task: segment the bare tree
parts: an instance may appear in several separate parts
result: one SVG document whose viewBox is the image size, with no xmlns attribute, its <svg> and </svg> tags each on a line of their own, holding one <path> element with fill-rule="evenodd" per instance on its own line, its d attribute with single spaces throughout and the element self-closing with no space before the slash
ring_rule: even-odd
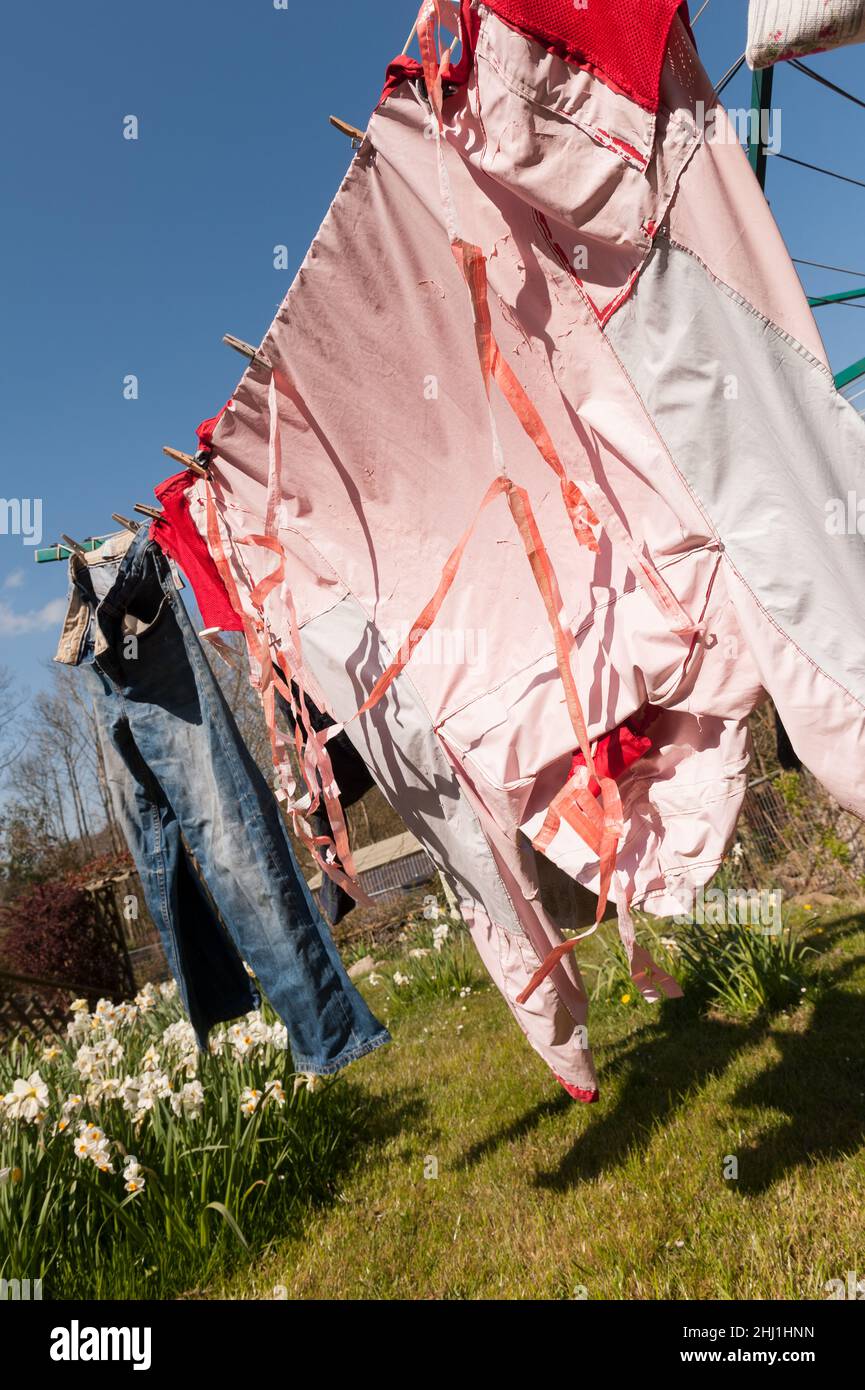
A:
<svg viewBox="0 0 865 1390">
<path fill-rule="evenodd" d="M 0 770 L 8 767 L 15 757 L 10 740 L 10 735 L 12 722 L 18 711 L 18 706 L 11 673 L 5 667 L 0 667 Z"/>
<path fill-rule="evenodd" d="M 215 677 L 233 714 L 245 743 L 255 761 L 270 782 L 274 776 L 269 736 L 262 708 L 261 697 L 250 681 L 248 662 L 245 645 L 242 640 L 226 637 L 226 644 L 234 654 L 233 659 L 235 664 L 231 665 L 220 655 L 213 653 L 205 642 L 204 648 Z"/>
<path fill-rule="evenodd" d="M 13 794 L 34 805 L 39 805 L 58 842 L 73 845 L 77 840 L 84 854 L 94 853 L 94 833 L 101 829 L 106 816 L 99 778 L 100 757 L 89 704 L 82 694 L 76 674 L 64 668 L 51 667 L 51 688 L 36 696 L 26 730 L 26 744 L 15 756 L 12 772 L 7 771 L 6 782 Z"/>
</svg>

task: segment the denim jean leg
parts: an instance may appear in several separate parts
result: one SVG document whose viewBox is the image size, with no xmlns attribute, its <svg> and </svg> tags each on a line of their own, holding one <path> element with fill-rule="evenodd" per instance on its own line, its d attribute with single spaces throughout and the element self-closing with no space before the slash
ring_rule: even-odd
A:
<svg viewBox="0 0 865 1390">
<path fill-rule="evenodd" d="M 94 695 L 94 709 L 108 787 L 115 815 L 133 855 L 147 908 L 158 930 L 166 957 L 201 1048 L 205 1048 L 210 1028 L 256 1008 L 260 1002 L 242 962 L 216 914 L 185 847 L 175 815 L 134 744 L 120 697 L 93 665 L 82 668 Z"/>
<path fill-rule="evenodd" d="M 164 793 L 218 911 L 243 959 L 249 962 L 269 1000 L 286 1025 L 296 1068 L 316 1073 L 331 1073 L 389 1039 L 350 980 L 295 860 L 276 798 L 246 747 L 160 555 L 151 548 L 131 557 L 137 586 L 129 604 L 139 617 L 151 620 L 133 644 L 118 643 L 109 621 L 102 630 L 111 635 L 111 655 L 135 746 Z"/>
</svg>

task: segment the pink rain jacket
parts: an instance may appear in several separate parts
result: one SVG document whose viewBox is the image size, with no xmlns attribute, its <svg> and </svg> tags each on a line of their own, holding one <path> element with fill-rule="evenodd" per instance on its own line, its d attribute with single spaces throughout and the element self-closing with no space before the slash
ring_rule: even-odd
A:
<svg viewBox="0 0 865 1390">
<path fill-rule="evenodd" d="M 583 64 L 478 3 L 463 3 L 463 61 L 439 74 L 428 11 L 419 28 L 426 58 L 426 89 L 411 62 L 393 64 L 384 100 L 289 293 L 214 432 L 213 486 L 195 483 L 191 509 L 242 608 L 265 688 L 277 655 L 320 707 L 342 722 L 386 796 L 456 889 L 479 952 L 531 1043 L 575 1097 L 595 1099 L 596 1079 L 586 1033 L 586 997 L 572 954 L 550 958 L 565 926 L 541 901 L 539 852 L 581 884 L 618 902 L 636 981 L 650 994 L 674 988 L 629 937 L 627 900 L 660 915 L 686 910 L 728 850 L 747 782 L 749 712 L 770 693 L 800 757 L 846 807 L 865 812 L 863 545 L 855 529 L 826 523 L 862 477 L 865 426 L 835 388 L 823 346 L 778 229 L 697 57 L 684 20 L 660 2 L 651 8 L 664 33 L 656 88 L 606 76 L 601 52 Z M 644 751 L 623 770 L 588 781 L 581 718 L 592 746 L 626 723 Z M 399 655 L 399 672 L 367 713 L 351 720 Z M 555 967 L 524 997 L 542 962 Z"/>
</svg>

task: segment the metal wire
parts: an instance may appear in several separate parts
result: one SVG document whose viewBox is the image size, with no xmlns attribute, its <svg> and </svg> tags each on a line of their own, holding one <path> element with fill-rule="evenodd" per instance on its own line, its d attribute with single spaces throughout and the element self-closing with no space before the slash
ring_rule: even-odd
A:
<svg viewBox="0 0 865 1390">
<path fill-rule="evenodd" d="M 850 177 L 807 162 L 777 152 L 766 150 L 772 157 L 818 172 L 837 179 L 841 181 L 865 188 L 865 182 Z"/>
<path fill-rule="evenodd" d="M 745 62 L 746 54 L 743 52 L 739 59 L 731 66 L 714 87 L 715 94 L 719 95 L 738 72 Z"/>
<path fill-rule="evenodd" d="M 827 264 L 801 258 L 792 258 L 795 264 L 810 266 L 852 276 L 865 283 L 865 271 L 856 271 Z"/>
<path fill-rule="evenodd" d="M 797 59 L 792 59 L 789 64 L 808 77 L 859 106 L 865 109 L 865 101 L 830 81 Z"/>
</svg>

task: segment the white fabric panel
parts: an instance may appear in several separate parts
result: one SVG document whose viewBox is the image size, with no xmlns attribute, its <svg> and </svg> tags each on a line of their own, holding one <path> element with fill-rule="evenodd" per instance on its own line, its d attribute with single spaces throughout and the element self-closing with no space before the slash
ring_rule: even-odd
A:
<svg viewBox="0 0 865 1390">
<path fill-rule="evenodd" d="M 494 866 L 489 848 L 474 812 L 462 796 L 458 783 L 434 733 L 431 719 L 406 671 L 395 682 L 386 698 L 365 716 L 349 724 L 346 731 L 390 803 L 396 807 L 407 828 L 421 841 L 439 868 L 446 871 L 460 899 L 468 898 L 481 905 L 497 924 L 519 934 L 523 929 Z M 301 632 L 304 662 L 328 697 L 328 706 L 338 720 L 351 719 L 376 679 L 394 657 L 353 596 L 346 597 L 325 613 L 305 624 Z"/>
<path fill-rule="evenodd" d="M 607 327 L 608 337 L 645 403 L 676 464 L 714 524 L 728 556 L 767 613 L 806 656 L 861 703 L 865 698 L 865 543 L 859 532 L 835 534 L 838 509 L 865 482 L 865 423 L 837 391 L 828 369 L 739 296 L 710 276 L 694 256 L 661 238 L 633 294 Z M 768 671 L 766 684 L 780 708 L 785 697 Z"/>
</svg>

